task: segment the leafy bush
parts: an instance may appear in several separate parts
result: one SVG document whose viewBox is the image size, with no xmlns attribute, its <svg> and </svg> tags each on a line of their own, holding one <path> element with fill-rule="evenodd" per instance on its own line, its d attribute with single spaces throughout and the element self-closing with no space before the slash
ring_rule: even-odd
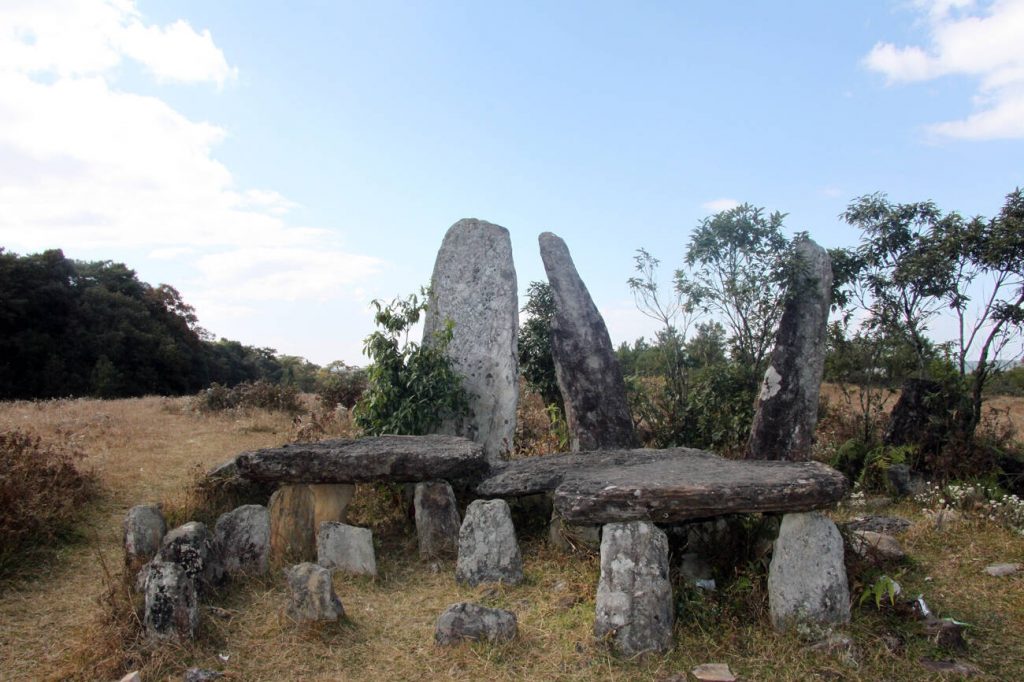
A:
<svg viewBox="0 0 1024 682">
<path fill-rule="evenodd" d="M 333 363 L 319 372 L 315 384 L 315 392 L 322 406 L 326 409 L 333 409 L 340 405 L 348 409 L 352 408 L 366 391 L 368 384 L 367 372 L 364 368 L 352 367 L 340 363 Z"/>
<path fill-rule="evenodd" d="M 293 386 L 278 385 L 261 380 L 252 383 L 244 382 L 230 388 L 215 383 L 192 398 L 191 406 L 194 410 L 204 413 L 217 412 L 235 409 L 261 409 L 285 412 L 292 414 L 302 411 L 297 389 Z"/>
<path fill-rule="evenodd" d="M 81 506 L 96 494 L 97 488 L 96 480 L 92 472 L 83 472 L 75 465 L 85 454 L 74 449 L 44 442 L 37 436 L 22 430 L 0 431 L 0 571 L 6 568 L 21 550 L 32 545 L 39 545 L 61 538 L 81 515 Z"/>
</svg>

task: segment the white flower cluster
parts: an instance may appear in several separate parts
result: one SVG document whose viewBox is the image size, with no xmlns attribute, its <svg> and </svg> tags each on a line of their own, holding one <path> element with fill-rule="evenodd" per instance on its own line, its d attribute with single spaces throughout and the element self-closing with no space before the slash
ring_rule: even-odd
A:
<svg viewBox="0 0 1024 682">
<path fill-rule="evenodd" d="M 915 501 L 924 507 L 936 510 L 953 509 L 978 512 L 989 521 L 1004 524 L 1024 536 L 1024 500 L 1015 494 L 1007 495 L 997 489 L 977 484 L 952 483 L 945 486 L 929 483 L 924 491 L 915 496 Z"/>
</svg>

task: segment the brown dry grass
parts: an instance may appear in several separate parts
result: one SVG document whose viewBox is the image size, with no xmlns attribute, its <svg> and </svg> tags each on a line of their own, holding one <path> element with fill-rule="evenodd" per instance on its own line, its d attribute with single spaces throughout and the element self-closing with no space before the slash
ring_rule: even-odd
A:
<svg viewBox="0 0 1024 682">
<path fill-rule="evenodd" d="M 726 593 L 680 618 L 674 652 L 632 661 L 617 658 L 591 636 L 598 563 L 593 556 L 566 557 L 549 549 L 539 537 L 522 538 L 527 582 L 515 587 L 467 589 L 454 583 L 452 562 L 434 565 L 417 560 L 412 528 L 399 514 L 380 522 L 377 532 L 379 580 L 337 576 L 334 584 L 348 615 L 341 624 L 300 629 L 280 614 L 286 596 L 280 574 L 232 586 L 204 611 L 201 636 L 194 646 L 154 652 L 133 648 L 133 658 L 110 658 L 119 648 L 102 643 L 132 632 L 130 610 L 116 580 L 106 581 L 114 600 L 122 605 L 119 619 L 104 621 L 105 565 L 115 572 L 120 566 L 120 521 L 130 505 L 155 500 L 187 508 L 192 466 L 210 467 L 242 450 L 282 443 L 293 438 L 294 428 L 288 416 L 266 414 L 197 416 L 183 410 L 183 401 L 147 398 L 121 401 L 66 401 L 0 404 L 0 427 L 29 425 L 44 436 L 62 428 L 74 432 L 105 489 L 101 500 L 82 512 L 89 541 L 65 548 L 36 570 L 36 578 L 7 582 L 0 590 L 0 679 L 117 679 L 125 664 L 141 664 L 145 680 L 180 679 L 181 671 L 192 664 L 222 670 L 233 680 L 548 680 L 666 680 L 704 662 L 726 662 L 745 680 L 936 680 L 916 662 L 922 656 L 949 656 L 934 649 L 915 627 L 867 609 L 857 609 L 849 631 L 858 645 L 855 662 L 836 654 L 808 652 L 798 636 L 775 634 L 766 621 L 763 591 Z M 1024 679 L 1024 654 L 1019 644 L 1024 630 L 1024 575 L 996 580 L 980 573 L 986 563 L 1024 560 L 1024 538 L 987 522 L 971 521 L 939 533 L 922 511 L 906 504 L 894 510 L 915 521 L 904 542 L 914 559 L 897 577 L 910 595 L 922 592 L 937 614 L 971 622 L 969 653 L 961 658 L 978 665 L 990 680 Z M 433 644 L 433 621 L 446 606 L 462 599 L 513 609 L 519 617 L 520 637 L 501 646 L 475 644 L 443 649 Z M 364 517 L 374 504 L 388 504 L 370 489 L 360 489 Z"/>
</svg>

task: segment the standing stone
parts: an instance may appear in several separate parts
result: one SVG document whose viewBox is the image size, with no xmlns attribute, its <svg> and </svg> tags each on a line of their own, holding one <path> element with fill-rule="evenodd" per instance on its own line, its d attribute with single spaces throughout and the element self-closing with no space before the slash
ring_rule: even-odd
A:
<svg viewBox="0 0 1024 682">
<path fill-rule="evenodd" d="M 509 584 L 517 584 L 523 580 L 522 560 L 508 504 L 503 499 L 490 500 L 476 500 L 469 505 L 459 533 L 458 555 L 456 573 L 457 582 L 471 586 L 486 582 L 503 582 Z"/>
<path fill-rule="evenodd" d="M 308 485 L 286 485 L 277 490 L 271 497 L 269 502 L 271 558 L 276 562 L 313 560 L 316 556 L 314 517 L 314 501 L 313 494 Z"/>
<path fill-rule="evenodd" d="M 462 219 L 447 231 L 437 255 L 431 281 L 431 293 L 425 318 L 423 344 L 433 343 L 436 334 L 444 330 L 449 319 L 454 323 L 453 332 L 447 351 L 469 397 L 470 414 L 462 424 L 444 424 L 440 432 L 466 436 L 483 445 L 488 462 L 497 462 L 512 448 L 518 400 L 518 312 L 517 283 L 509 234 L 505 228 L 475 219 Z"/>
<path fill-rule="evenodd" d="M 328 522 L 321 525 L 317 537 L 317 563 L 326 568 L 337 569 L 348 574 L 377 576 L 377 570 L 371 530 L 334 522 Z"/>
<path fill-rule="evenodd" d="M 270 517 L 267 508 L 261 505 L 244 505 L 222 515 L 218 519 L 215 526 L 215 540 L 225 572 L 230 575 L 243 574 L 257 575 L 266 573 L 269 565 L 270 543 Z"/>
<path fill-rule="evenodd" d="M 430 481 L 416 484 L 414 496 L 415 517 L 420 558 L 448 558 L 456 556 L 461 522 L 457 504 L 451 485 L 445 481 Z"/>
<path fill-rule="evenodd" d="M 355 494 L 355 486 L 351 484 L 309 484 L 309 488 L 312 495 L 313 511 L 313 528 L 316 532 L 324 522 L 336 522 L 345 523 L 347 519 L 347 508 Z"/>
<path fill-rule="evenodd" d="M 774 347 L 756 403 L 755 415 L 746 451 L 747 459 L 790 460 L 801 461 L 809 459 L 817 420 L 820 386 L 824 369 L 826 329 L 831 299 L 832 273 L 830 258 L 826 250 L 804 236 L 796 245 L 799 271 L 790 284 Z"/>
<path fill-rule="evenodd" d="M 490 642 L 507 641 L 513 639 L 517 632 L 517 619 L 514 613 L 506 610 L 490 608 L 467 602 L 461 602 L 449 606 L 437 620 L 435 628 L 435 641 L 440 645 L 452 645 L 464 640 L 486 640 Z"/>
<path fill-rule="evenodd" d="M 555 313 L 552 320 L 552 352 L 558 384 L 563 398 L 572 451 L 638 446 L 626 397 L 625 383 L 603 319 L 577 272 L 565 242 L 549 231 L 539 236 L 540 251 L 555 302 Z"/>
<path fill-rule="evenodd" d="M 220 584 L 223 580 L 224 570 L 210 532 L 205 524 L 193 521 L 173 529 L 165 535 L 158 557 L 150 566 L 159 562 L 179 564 L 194 583 L 197 591 L 203 593 Z"/>
<path fill-rule="evenodd" d="M 770 614 L 774 626 L 781 630 L 798 623 L 843 624 L 850 622 L 850 603 L 842 537 L 833 521 L 816 512 L 786 514 L 783 518 L 775 545 L 769 570 L 768 585 Z"/>
<path fill-rule="evenodd" d="M 155 561 L 150 564 L 144 590 L 145 596 L 144 627 L 149 638 L 161 640 L 173 640 L 181 642 L 193 639 L 198 628 L 199 610 L 195 584 L 184 567 L 174 562 Z"/>
<path fill-rule="evenodd" d="M 334 591 L 330 570 L 309 562 L 296 565 L 286 569 L 285 574 L 290 593 L 290 599 L 287 609 L 288 616 L 296 622 L 303 623 L 326 621 L 336 621 L 345 614 L 342 604 Z"/>
<path fill-rule="evenodd" d="M 123 542 L 125 563 L 127 571 L 131 574 L 137 573 L 142 566 L 151 560 L 160 549 L 163 538 L 167 531 L 166 523 L 159 507 L 152 505 L 139 505 L 130 509 L 123 522 Z"/>
<path fill-rule="evenodd" d="M 604 526 L 601 545 L 601 574 L 597 590 L 596 607 L 595 634 L 598 638 L 609 638 L 617 652 L 630 656 L 649 651 L 665 651 L 671 647 L 674 616 L 672 592 L 669 580 L 669 558 L 668 541 L 665 533 L 648 521 L 634 521 L 626 523 L 611 523 Z"/>
</svg>

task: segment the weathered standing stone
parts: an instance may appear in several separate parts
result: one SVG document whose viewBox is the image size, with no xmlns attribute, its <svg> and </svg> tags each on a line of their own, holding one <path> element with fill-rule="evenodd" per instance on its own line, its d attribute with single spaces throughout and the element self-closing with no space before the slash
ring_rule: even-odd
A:
<svg viewBox="0 0 1024 682">
<path fill-rule="evenodd" d="M 774 548 L 768 579 L 769 604 L 772 623 L 779 630 L 798 623 L 835 624 L 849 623 L 850 618 L 849 594 L 842 537 L 833 522 L 818 512 L 788 514 L 784 516 Z"/>
<path fill-rule="evenodd" d="M 179 564 L 194 582 L 196 589 L 200 594 L 220 584 L 223 580 L 224 570 L 210 532 L 205 524 L 193 521 L 173 529 L 165 535 L 158 556 L 151 566 L 159 562 Z"/>
<path fill-rule="evenodd" d="M 268 571 L 270 547 L 270 519 L 268 509 L 261 505 L 244 505 L 222 515 L 217 520 L 214 533 L 216 544 L 225 572 L 230 575 L 241 574 L 262 574 Z"/>
<path fill-rule="evenodd" d="M 317 563 L 326 568 L 336 569 L 348 574 L 377 576 L 377 570 L 371 530 L 334 522 L 327 522 L 320 526 L 317 536 Z"/>
<path fill-rule="evenodd" d="M 523 578 L 522 560 L 508 504 L 502 499 L 488 501 L 476 500 L 469 505 L 459 533 L 459 546 L 455 580 L 472 587 L 485 582 L 502 582 L 517 585 Z"/>
<path fill-rule="evenodd" d="M 420 557 L 425 558 L 443 558 L 457 556 L 458 540 L 461 521 L 456 500 L 451 485 L 444 481 L 430 481 L 416 484 L 414 496 L 415 519 Z"/>
<path fill-rule="evenodd" d="M 347 509 L 355 493 L 355 486 L 351 484 L 310 484 L 309 488 L 312 495 L 313 511 L 313 530 L 318 530 L 324 522 L 337 522 L 344 523 L 347 519 Z"/>
<path fill-rule="evenodd" d="M 454 324 L 447 352 L 469 395 L 470 416 L 461 424 L 444 424 L 441 432 L 465 435 L 483 446 L 488 461 L 497 461 L 512 448 L 518 400 L 518 314 L 517 281 L 509 233 L 505 228 L 475 219 L 462 219 L 447 231 L 437 255 L 431 281 L 431 293 L 424 323 L 423 344 L 431 344 L 450 319 Z"/>
<path fill-rule="evenodd" d="M 138 572 L 142 566 L 152 559 L 160 549 L 163 538 L 167 531 L 166 523 L 159 507 L 152 505 L 139 505 L 130 509 L 123 522 L 123 541 L 125 564 L 129 574 Z"/>
<path fill-rule="evenodd" d="M 313 495 L 308 485 L 286 485 L 277 490 L 271 497 L 269 504 L 271 557 L 275 561 L 312 560 L 316 555 L 313 501 Z"/>
<path fill-rule="evenodd" d="M 830 259 L 826 250 L 806 237 L 796 243 L 800 270 L 789 287 L 775 344 L 756 404 L 755 415 L 746 452 L 747 459 L 790 460 L 800 461 L 809 459 L 817 420 L 820 386 L 824 369 L 826 328 L 831 300 L 832 272 Z"/>
<path fill-rule="evenodd" d="M 579 275 L 564 241 L 549 231 L 539 236 L 540 251 L 555 302 L 555 312 L 551 327 L 551 345 L 557 380 L 563 398 L 572 451 L 638 446 L 626 397 L 625 383 L 604 321 Z"/>
<path fill-rule="evenodd" d="M 172 562 L 155 561 L 150 564 L 144 590 L 145 596 L 144 626 L 148 637 L 155 639 L 183 641 L 194 638 L 198 628 L 199 610 L 195 583 L 183 566 Z"/>
<path fill-rule="evenodd" d="M 330 570 L 309 562 L 296 565 L 286 569 L 285 574 L 290 593 L 290 599 L 287 609 L 288 616 L 296 622 L 303 623 L 326 621 L 335 621 L 345 613 L 342 604 L 334 591 Z"/>
<path fill-rule="evenodd" d="M 515 614 L 506 610 L 489 608 L 476 604 L 465 602 L 450 605 L 437 620 L 435 628 L 435 641 L 440 645 L 450 645 L 465 640 L 487 640 L 491 642 L 512 640 L 517 634 L 517 620 Z"/>
<path fill-rule="evenodd" d="M 649 651 L 664 651 L 671 647 L 674 610 L 671 586 L 669 580 L 668 541 L 666 535 L 652 523 L 641 521 L 606 524 L 603 529 L 601 545 L 601 573 L 597 591 L 596 606 L 595 635 L 599 638 L 609 638 L 617 651 L 630 656 Z"/>
</svg>

